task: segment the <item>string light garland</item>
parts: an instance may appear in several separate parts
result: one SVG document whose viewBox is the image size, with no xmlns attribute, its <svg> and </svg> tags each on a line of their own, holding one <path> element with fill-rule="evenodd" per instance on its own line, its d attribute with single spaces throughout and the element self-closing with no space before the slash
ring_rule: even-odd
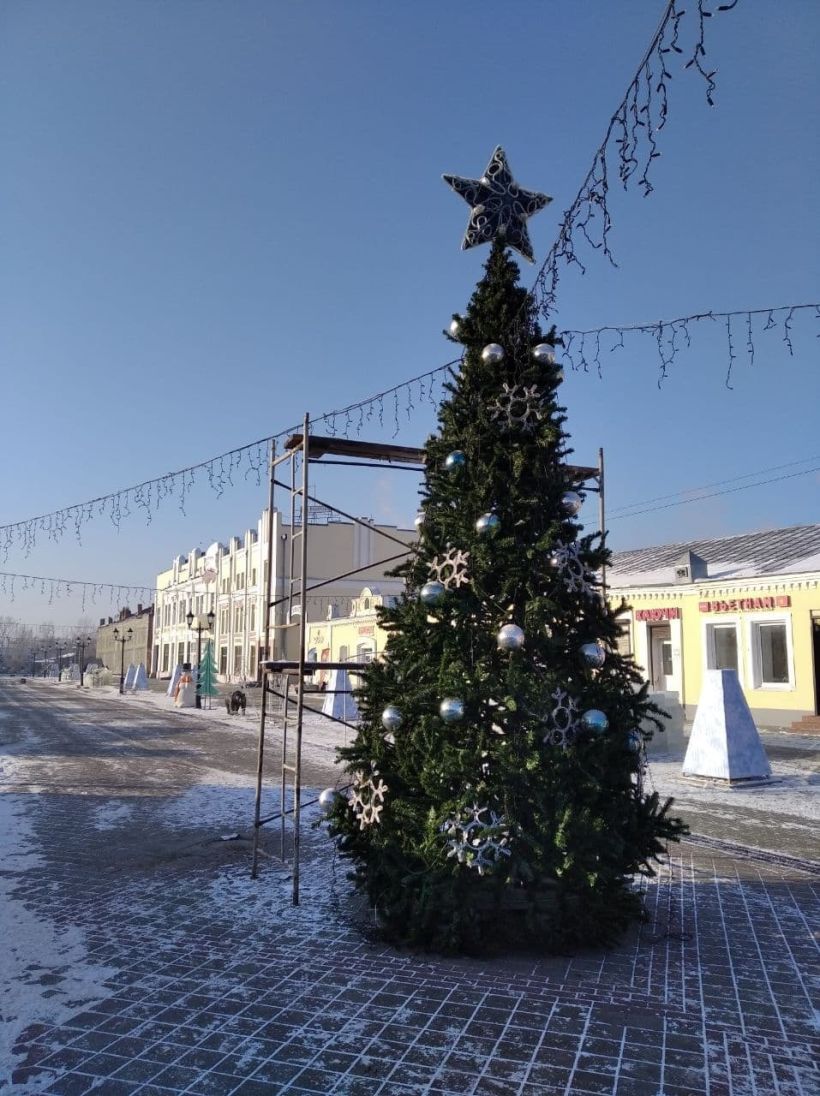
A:
<svg viewBox="0 0 820 1096">
<path fill-rule="evenodd" d="M 88 598 L 95 605 L 98 598 L 105 604 L 123 606 L 138 598 L 152 602 L 156 591 L 154 587 L 143 586 L 136 584 L 117 584 L 5 572 L 0 572 L 0 592 L 14 602 L 17 594 L 32 591 L 48 596 L 50 606 L 56 598 L 69 597 L 76 593 L 80 593 L 82 598 L 82 609 L 85 610 Z"/>
<path fill-rule="evenodd" d="M 779 330 L 790 356 L 794 356 L 792 337 L 795 314 L 809 310 L 814 312 L 813 319 L 820 319 L 820 304 L 798 304 L 759 309 L 699 313 L 670 320 L 660 320 L 641 324 L 604 326 L 585 330 L 566 330 L 561 332 L 563 355 L 573 369 L 588 372 L 593 368 L 602 377 L 603 365 L 601 355 L 625 348 L 624 336 L 638 333 L 651 336 L 656 344 L 659 370 L 658 387 L 668 376 L 668 371 L 681 351 L 691 346 L 690 326 L 705 321 L 716 323 L 724 321 L 727 344 L 727 368 L 725 382 L 727 388 L 732 389 L 731 377 L 739 352 L 745 354 L 749 365 L 754 365 L 756 349 L 753 317 L 767 317 L 757 333 Z M 738 351 L 738 341 L 742 337 L 742 349 Z"/>
<path fill-rule="evenodd" d="M 188 492 L 205 478 L 217 498 L 236 485 L 234 478 L 241 470 L 244 481 L 252 477 L 260 487 L 266 474 L 269 445 L 299 431 L 301 424 L 295 424 L 271 436 L 257 440 L 194 465 L 87 501 L 0 527 L 0 552 L 4 563 L 15 545 L 28 557 L 42 535 L 56 543 L 71 529 L 81 544 L 81 527 L 96 517 L 108 516 L 117 529 L 126 518 L 143 511 L 148 522 L 162 503 L 175 498 L 183 516 Z M 563 356 L 574 370 L 589 372 L 592 368 L 602 377 L 605 355 L 625 347 L 625 335 L 651 334 L 657 346 L 660 385 L 680 352 L 691 347 L 690 324 L 725 321 L 727 333 L 727 387 L 739 352 L 734 337 L 742 332 L 744 352 L 750 365 L 755 364 L 755 335 L 778 330 L 790 355 L 794 356 L 793 323 L 797 315 L 810 311 L 820 321 L 820 304 L 794 304 L 764 308 L 720 312 L 712 311 L 640 324 L 609 325 L 583 330 L 566 329 L 558 333 L 557 342 L 563 345 Z M 333 436 L 360 437 L 363 429 L 374 420 L 382 427 L 393 425 L 392 437 L 398 436 L 403 420 L 410 421 L 421 406 L 438 407 L 437 386 L 462 363 L 459 357 L 384 390 L 312 419 L 313 426 L 323 425 Z M 766 316 L 765 321 L 755 333 L 754 318 Z"/>
<path fill-rule="evenodd" d="M 540 313 L 548 320 L 555 313 L 560 267 L 576 265 L 583 274 L 587 269 L 578 254 L 577 245 L 581 243 L 603 253 L 613 266 L 617 266 L 609 243 L 612 221 L 609 205 L 610 180 L 615 174 L 626 191 L 635 179 L 645 198 L 654 190 L 649 175 L 653 164 L 661 154 L 658 148 L 658 136 L 666 123 L 669 111 L 669 84 L 673 77 L 670 65 L 674 56 L 687 57 L 683 69 L 694 69 L 704 81 L 706 102 L 713 107 L 716 71 L 704 68 L 706 53 L 706 22 L 717 12 L 728 12 L 736 6 L 738 0 L 729 0 L 712 8 L 706 0 L 697 0 L 693 8 L 681 8 L 677 0 L 669 0 L 658 27 L 620 103 L 611 117 L 604 137 L 593 158 L 592 164 L 574 200 L 565 213 L 557 236 L 537 275 L 531 292 Z M 690 54 L 683 46 L 683 24 L 687 17 L 695 22 Z"/>
</svg>

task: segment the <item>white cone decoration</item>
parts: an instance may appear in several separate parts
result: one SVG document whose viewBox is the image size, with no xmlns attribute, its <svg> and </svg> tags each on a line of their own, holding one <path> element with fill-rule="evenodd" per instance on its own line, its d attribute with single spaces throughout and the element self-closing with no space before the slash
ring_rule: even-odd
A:
<svg viewBox="0 0 820 1096">
<path fill-rule="evenodd" d="M 346 670 L 331 670 L 327 688 L 328 692 L 324 699 L 322 709 L 323 713 L 350 723 L 356 722 L 359 717 L 358 707 L 352 693 L 353 686 Z"/>
<path fill-rule="evenodd" d="M 125 672 L 123 686 L 125 690 L 129 690 L 133 688 L 135 678 L 137 670 L 134 664 L 130 662 Z"/>
<path fill-rule="evenodd" d="M 167 689 L 167 695 L 173 698 L 175 694 L 178 683 L 183 671 L 181 664 L 177 664 L 174 668 Z"/>
<path fill-rule="evenodd" d="M 139 691 L 143 691 L 149 689 L 146 668 L 144 663 L 140 663 L 136 670 L 132 687 L 134 692 Z"/>
<path fill-rule="evenodd" d="M 768 778 L 771 774 L 770 765 L 747 703 L 734 670 L 713 670 L 705 672 L 705 679 L 682 769 L 684 775 L 697 776 L 732 781 Z"/>
</svg>

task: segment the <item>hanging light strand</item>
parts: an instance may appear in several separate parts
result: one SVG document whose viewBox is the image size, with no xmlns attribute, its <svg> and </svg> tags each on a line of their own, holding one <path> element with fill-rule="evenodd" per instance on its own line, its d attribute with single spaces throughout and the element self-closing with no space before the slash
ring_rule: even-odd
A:
<svg viewBox="0 0 820 1096">
<path fill-rule="evenodd" d="M 546 321 L 555 313 L 561 268 L 574 265 L 584 274 L 587 266 L 579 255 L 579 245 L 585 245 L 604 254 L 613 266 L 617 266 L 610 244 L 612 218 L 609 203 L 610 184 L 615 176 L 625 190 L 636 183 L 645 198 L 654 190 L 650 177 L 653 162 L 660 157 L 658 138 L 669 117 L 669 90 L 675 60 L 686 58 L 682 67 L 696 71 L 705 83 L 705 97 L 709 106 L 714 106 L 715 71 L 705 67 L 707 21 L 717 12 L 728 12 L 736 6 L 737 0 L 712 6 L 705 0 L 698 0 L 692 8 L 680 8 L 678 0 L 669 0 L 656 31 L 621 101 L 611 117 L 603 139 L 594 155 L 592 163 L 574 200 L 565 213 L 556 238 L 537 274 L 531 293 L 538 310 Z M 689 45 L 684 46 L 684 31 L 691 29 Z"/>
</svg>

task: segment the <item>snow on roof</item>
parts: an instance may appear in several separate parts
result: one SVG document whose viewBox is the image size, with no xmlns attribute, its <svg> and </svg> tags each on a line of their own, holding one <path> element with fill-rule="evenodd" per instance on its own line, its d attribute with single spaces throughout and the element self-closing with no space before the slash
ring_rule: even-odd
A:
<svg viewBox="0 0 820 1096">
<path fill-rule="evenodd" d="M 769 575 L 802 573 L 820 570 L 820 523 L 743 534 L 734 536 L 701 540 L 615 552 L 607 575 L 610 586 L 667 585 L 674 582 L 674 568 L 685 554 L 690 551 L 704 560 L 707 565 L 706 581 Z"/>
</svg>

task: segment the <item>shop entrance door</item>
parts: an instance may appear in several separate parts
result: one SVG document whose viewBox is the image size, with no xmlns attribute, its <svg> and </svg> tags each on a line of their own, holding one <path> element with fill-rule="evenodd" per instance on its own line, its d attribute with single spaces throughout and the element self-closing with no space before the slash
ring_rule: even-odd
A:
<svg viewBox="0 0 820 1096">
<path fill-rule="evenodd" d="M 668 625 L 652 625 L 650 629 L 650 657 L 651 683 L 653 691 L 666 692 L 674 689 L 674 667 L 672 649 L 671 630 Z"/>
<path fill-rule="evenodd" d="M 820 619 L 814 618 L 812 622 L 813 655 L 814 669 L 815 699 L 815 713 L 820 715 Z"/>
</svg>

